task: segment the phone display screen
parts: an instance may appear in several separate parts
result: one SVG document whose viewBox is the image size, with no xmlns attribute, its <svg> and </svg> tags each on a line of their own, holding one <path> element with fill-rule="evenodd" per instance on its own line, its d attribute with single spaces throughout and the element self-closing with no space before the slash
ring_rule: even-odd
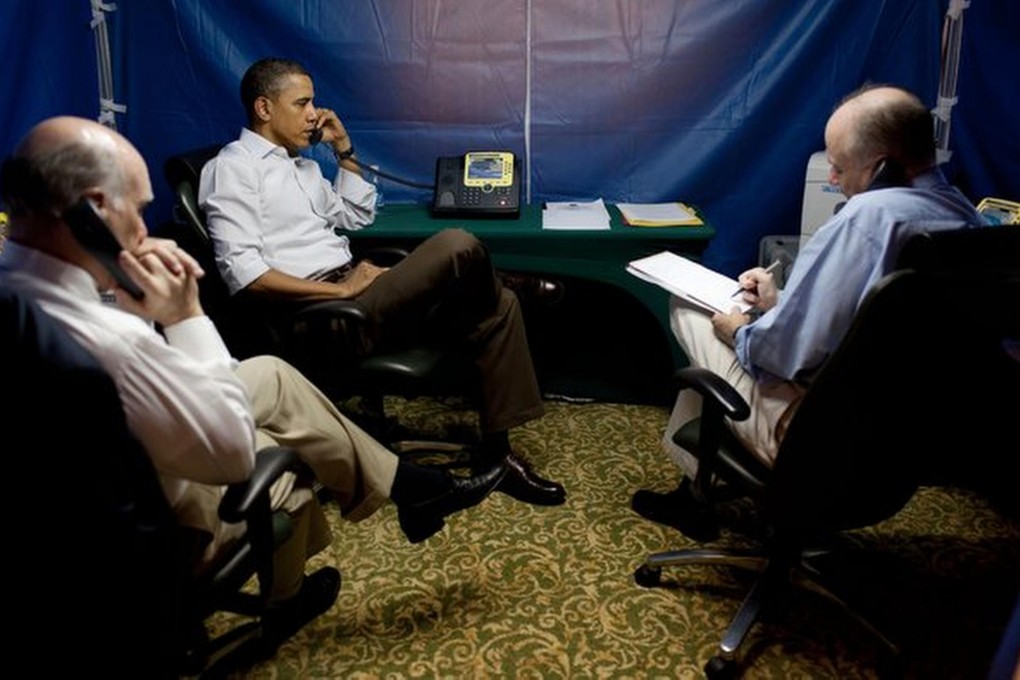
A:
<svg viewBox="0 0 1020 680">
<path fill-rule="evenodd" d="M 464 170 L 464 185 L 470 187 L 486 186 L 495 187 L 510 186 L 513 182 L 513 169 L 514 161 L 512 153 L 504 152 L 470 152 L 465 155 Z"/>
<path fill-rule="evenodd" d="M 977 206 L 977 210 L 986 220 L 990 225 L 1013 225 L 1020 224 L 1020 203 L 991 197 L 982 199 Z"/>
</svg>

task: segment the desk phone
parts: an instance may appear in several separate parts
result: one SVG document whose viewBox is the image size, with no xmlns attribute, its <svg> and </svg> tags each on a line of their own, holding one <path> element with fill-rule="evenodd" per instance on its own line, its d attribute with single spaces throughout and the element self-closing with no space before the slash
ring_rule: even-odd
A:
<svg viewBox="0 0 1020 680">
<path fill-rule="evenodd" d="M 437 217 L 494 217 L 517 218 L 520 214 L 520 163 L 513 153 L 505 151 L 472 151 L 461 156 L 437 158 L 435 190 L 432 207 L 432 214 Z"/>
</svg>

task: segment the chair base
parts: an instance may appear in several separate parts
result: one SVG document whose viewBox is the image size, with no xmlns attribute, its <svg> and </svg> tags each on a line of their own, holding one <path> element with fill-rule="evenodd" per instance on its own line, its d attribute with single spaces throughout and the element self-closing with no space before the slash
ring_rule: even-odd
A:
<svg viewBox="0 0 1020 680">
<path fill-rule="evenodd" d="M 210 679 L 215 678 L 225 678 L 231 673 L 251 665 L 269 656 L 271 652 L 266 650 L 261 639 L 261 626 L 259 620 L 252 620 L 238 625 L 213 639 L 209 639 L 204 630 L 199 634 L 203 637 L 188 651 L 180 666 L 181 677 Z"/>
<path fill-rule="evenodd" d="M 761 550 L 719 549 L 688 549 L 651 554 L 634 573 L 635 582 L 642 587 L 660 586 L 662 569 L 668 567 L 701 565 L 716 567 L 732 567 L 760 575 L 744 599 L 723 635 L 716 654 L 705 666 L 706 675 L 711 678 L 733 678 L 737 671 L 737 652 L 753 625 L 783 590 L 791 586 L 813 593 L 833 604 L 872 636 L 880 645 L 891 670 L 900 667 L 900 648 L 863 616 L 837 595 L 819 581 L 820 573 L 811 565 L 811 561 L 832 553 L 827 550 L 805 550 L 789 561 L 771 557 Z"/>
</svg>

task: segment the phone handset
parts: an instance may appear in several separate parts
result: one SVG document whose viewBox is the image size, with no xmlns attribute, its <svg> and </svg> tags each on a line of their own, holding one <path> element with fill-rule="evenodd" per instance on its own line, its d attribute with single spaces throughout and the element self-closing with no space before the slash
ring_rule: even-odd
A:
<svg viewBox="0 0 1020 680">
<path fill-rule="evenodd" d="M 887 157 L 882 159 L 878 162 L 874 176 L 868 188 L 870 190 L 885 188 L 909 186 L 905 171 L 901 165 L 896 161 Z"/>
<path fill-rule="evenodd" d="M 122 248 L 103 219 L 99 215 L 91 201 L 84 197 L 64 211 L 63 219 L 79 243 L 102 264 L 115 280 L 118 286 L 126 291 L 135 299 L 142 299 L 144 294 L 140 287 L 123 271 L 117 259 Z"/>
<path fill-rule="evenodd" d="M 372 165 L 367 165 L 353 156 L 349 156 L 348 160 L 363 170 L 371 172 L 374 177 L 386 179 L 412 188 L 433 190 L 435 185 L 416 182 L 380 170 L 378 166 Z M 321 128 L 315 128 L 309 134 L 309 145 L 314 146 L 320 143 L 323 137 L 323 132 Z"/>
</svg>

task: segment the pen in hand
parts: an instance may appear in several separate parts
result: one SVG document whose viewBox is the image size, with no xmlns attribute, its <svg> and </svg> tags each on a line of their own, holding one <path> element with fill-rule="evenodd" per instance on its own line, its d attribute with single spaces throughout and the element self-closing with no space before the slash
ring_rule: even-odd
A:
<svg viewBox="0 0 1020 680">
<path fill-rule="evenodd" d="M 779 266 L 780 262 L 779 260 L 775 260 L 763 271 L 770 274 Z M 735 297 L 743 293 L 753 289 L 746 289 L 742 286 L 740 286 L 737 291 L 732 294 L 731 297 Z"/>
</svg>

